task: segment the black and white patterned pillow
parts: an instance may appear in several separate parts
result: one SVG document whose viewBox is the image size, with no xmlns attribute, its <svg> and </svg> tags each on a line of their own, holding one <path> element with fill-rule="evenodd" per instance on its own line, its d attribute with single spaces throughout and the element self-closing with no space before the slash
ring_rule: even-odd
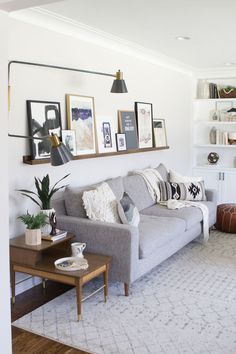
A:
<svg viewBox="0 0 236 354">
<path fill-rule="evenodd" d="M 184 183 L 168 182 L 161 182 L 159 183 L 160 191 L 160 200 L 162 201 L 166 201 L 170 199 L 182 200 L 195 201 L 201 201 L 206 200 L 204 182 L 202 181 L 200 182 L 188 182 Z"/>
<path fill-rule="evenodd" d="M 140 221 L 140 217 L 139 212 L 132 200 L 127 193 L 124 193 L 122 198 L 118 203 L 118 213 L 121 220 L 123 224 L 129 224 L 137 227 Z"/>
</svg>

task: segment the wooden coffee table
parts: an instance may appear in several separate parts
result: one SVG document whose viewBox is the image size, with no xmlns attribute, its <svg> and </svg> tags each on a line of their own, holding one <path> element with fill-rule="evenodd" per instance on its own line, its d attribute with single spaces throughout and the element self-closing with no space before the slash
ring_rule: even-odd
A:
<svg viewBox="0 0 236 354">
<path fill-rule="evenodd" d="M 89 266 L 87 270 L 71 271 L 62 271 L 55 268 L 54 261 L 60 258 L 71 256 L 71 248 L 70 244 L 75 235 L 68 233 L 67 237 L 56 242 L 42 241 L 42 244 L 37 246 L 29 246 L 24 243 L 24 235 L 10 240 L 10 258 L 11 276 L 12 302 L 15 303 L 15 272 L 20 272 L 35 276 L 41 277 L 43 280 L 43 285 L 45 288 L 45 279 L 51 280 L 71 285 L 76 287 L 77 303 L 77 310 L 78 320 L 81 320 L 81 303 L 94 294 L 103 289 L 104 291 L 104 299 L 107 300 L 108 292 L 108 272 L 111 259 L 112 257 L 89 253 L 84 253 L 84 256 L 88 261 Z M 103 273 L 103 285 L 98 289 L 82 300 L 82 286 L 89 281 Z"/>
</svg>

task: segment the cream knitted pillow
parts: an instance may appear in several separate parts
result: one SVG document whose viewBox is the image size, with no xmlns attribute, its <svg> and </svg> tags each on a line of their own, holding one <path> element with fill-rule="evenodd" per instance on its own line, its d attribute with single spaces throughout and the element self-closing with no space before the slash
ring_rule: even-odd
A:
<svg viewBox="0 0 236 354">
<path fill-rule="evenodd" d="M 120 223 L 120 220 L 117 209 L 117 201 L 115 196 L 108 184 L 104 182 L 96 188 L 96 189 L 84 192 L 82 198 L 84 207 L 88 218 L 94 221 L 101 221 L 113 223 Z"/>
</svg>

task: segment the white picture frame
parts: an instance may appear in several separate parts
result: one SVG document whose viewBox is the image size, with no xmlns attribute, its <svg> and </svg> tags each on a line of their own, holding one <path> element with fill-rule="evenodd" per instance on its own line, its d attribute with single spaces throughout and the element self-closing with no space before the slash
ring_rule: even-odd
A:
<svg viewBox="0 0 236 354">
<path fill-rule="evenodd" d="M 76 144 L 76 138 L 75 131 L 73 130 L 62 130 L 62 141 L 64 144 L 72 154 L 72 155 L 76 156 L 77 155 Z"/>
<path fill-rule="evenodd" d="M 163 119 L 158 119 L 154 118 L 153 121 L 154 142 L 154 146 L 157 147 L 166 147 L 167 145 L 167 137 L 166 133 L 165 120 Z"/>
</svg>

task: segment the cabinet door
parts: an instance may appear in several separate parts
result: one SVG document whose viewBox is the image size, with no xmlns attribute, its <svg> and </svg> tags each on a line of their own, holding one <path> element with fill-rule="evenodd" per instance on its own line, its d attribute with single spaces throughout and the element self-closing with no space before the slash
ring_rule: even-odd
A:
<svg viewBox="0 0 236 354">
<path fill-rule="evenodd" d="M 205 188 L 208 189 L 213 189 L 217 190 L 217 200 L 218 204 L 222 202 L 222 188 L 223 176 L 221 172 L 214 170 L 204 169 L 198 168 L 194 168 L 193 171 L 193 175 L 195 176 L 202 177 L 204 182 Z"/>
<path fill-rule="evenodd" d="M 223 172 L 222 191 L 222 203 L 236 203 L 236 173 L 234 172 Z"/>
</svg>

